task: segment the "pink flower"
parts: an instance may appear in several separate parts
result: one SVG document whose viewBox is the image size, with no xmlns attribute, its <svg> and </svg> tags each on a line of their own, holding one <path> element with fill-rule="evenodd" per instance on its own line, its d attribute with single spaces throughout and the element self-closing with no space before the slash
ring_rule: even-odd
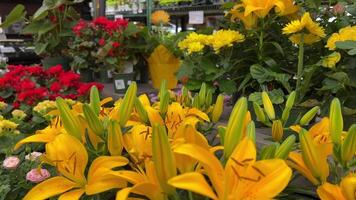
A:
<svg viewBox="0 0 356 200">
<path fill-rule="evenodd" d="M 344 5 L 341 3 L 337 3 L 333 8 L 333 12 L 335 15 L 339 14 L 343 14 L 344 13 L 346 9 Z"/>
<path fill-rule="evenodd" d="M 42 182 L 43 181 L 50 177 L 50 174 L 48 170 L 44 169 L 38 169 L 37 168 L 30 170 L 26 175 L 26 179 L 31 182 L 36 183 Z"/>
<path fill-rule="evenodd" d="M 35 161 L 43 154 L 41 152 L 37 152 L 35 151 L 31 153 L 26 155 L 25 158 L 26 160 Z"/>
<path fill-rule="evenodd" d="M 20 162 L 20 159 L 18 157 L 14 156 L 9 156 L 11 157 L 7 157 L 3 162 L 3 167 L 6 169 L 16 169 L 18 166 Z"/>
</svg>

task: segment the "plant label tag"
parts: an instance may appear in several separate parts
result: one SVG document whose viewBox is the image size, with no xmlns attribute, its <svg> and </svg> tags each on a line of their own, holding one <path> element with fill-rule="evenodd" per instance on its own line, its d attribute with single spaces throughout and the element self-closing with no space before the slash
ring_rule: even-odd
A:
<svg viewBox="0 0 356 200">
<path fill-rule="evenodd" d="M 203 24 L 204 22 L 204 11 L 189 11 L 189 24 Z"/>
<path fill-rule="evenodd" d="M 113 76 L 112 77 L 112 72 L 109 70 L 107 70 L 107 76 L 108 78 L 112 78 Z"/>
<path fill-rule="evenodd" d="M 125 89 L 125 84 L 123 79 L 118 79 L 120 80 L 115 80 L 115 86 L 117 90 Z"/>
</svg>

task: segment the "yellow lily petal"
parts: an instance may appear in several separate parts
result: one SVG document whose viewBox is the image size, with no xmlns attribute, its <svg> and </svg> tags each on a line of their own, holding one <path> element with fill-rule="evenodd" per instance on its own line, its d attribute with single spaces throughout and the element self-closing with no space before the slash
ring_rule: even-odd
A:
<svg viewBox="0 0 356 200">
<path fill-rule="evenodd" d="M 134 171 L 124 170 L 119 170 L 121 171 L 116 171 L 109 173 L 115 176 L 119 177 L 133 184 L 138 184 L 136 183 L 144 182 L 145 180 L 143 175 Z"/>
<path fill-rule="evenodd" d="M 204 176 L 199 173 L 195 172 L 190 172 L 192 173 L 186 173 L 172 178 L 168 180 L 168 184 L 172 185 L 174 187 L 186 190 L 192 191 L 201 195 L 206 196 L 212 199 L 218 199 L 217 197 L 210 186 L 206 181 L 204 177 Z"/>
<path fill-rule="evenodd" d="M 100 106 L 102 106 L 114 100 L 113 99 L 112 97 L 108 97 L 100 101 Z"/>
<path fill-rule="evenodd" d="M 340 184 L 341 190 L 344 196 L 347 200 L 355 200 L 356 198 L 356 176 L 355 174 L 351 174 L 345 177 L 344 177 Z"/>
<path fill-rule="evenodd" d="M 272 199 L 278 195 L 279 193 L 283 191 L 288 184 L 290 180 L 292 175 L 292 171 L 287 165 L 284 160 L 278 159 L 272 159 L 270 160 L 264 160 L 256 162 L 250 169 L 250 174 L 252 179 L 256 178 L 260 181 L 250 183 L 248 187 L 245 188 L 246 194 L 245 198 L 258 199 Z"/>
<path fill-rule="evenodd" d="M 201 162 L 208 174 L 210 179 L 211 179 L 212 183 L 218 194 L 221 194 L 223 190 L 222 179 L 220 178 L 224 176 L 224 171 L 219 160 L 212 154 L 207 150 L 203 148 L 193 144 L 183 144 L 174 149 L 174 152 L 179 154 L 183 154 L 184 155 L 189 156 Z"/>
<path fill-rule="evenodd" d="M 210 119 L 207 114 L 200 110 L 196 108 L 191 108 L 187 111 L 186 116 L 186 117 L 193 116 L 197 117 L 205 121 L 210 122 Z"/>
<path fill-rule="evenodd" d="M 289 127 L 291 128 L 290 129 L 296 132 L 296 133 L 300 133 L 300 132 L 302 128 L 300 125 L 294 125 Z"/>
<path fill-rule="evenodd" d="M 130 193 L 132 188 L 130 187 L 126 188 L 125 188 L 118 191 L 116 195 L 116 200 L 127 200 L 128 197 Z"/>
<path fill-rule="evenodd" d="M 79 186 L 75 183 L 63 177 L 57 176 L 56 176 L 38 184 L 29 191 L 23 199 L 26 200 L 40 200 L 47 199 L 56 195 L 61 194 L 73 188 L 77 187 Z"/>
<path fill-rule="evenodd" d="M 79 200 L 80 198 L 84 193 L 85 192 L 84 189 L 74 189 L 76 190 L 72 190 L 61 195 L 58 199 L 59 200 Z"/>
<path fill-rule="evenodd" d="M 60 134 L 53 141 L 46 144 L 46 155 L 48 159 L 55 163 L 57 168 L 59 172 L 68 178 L 80 184 L 85 184 L 86 180 L 84 173 L 88 160 L 88 155 L 86 150 L 83 144 L 77 139 L 73 136 L 69 134 Z"/>
<path fill-rule="evenodd" d="M 127 187 L 127 182 L 124 180 L 116 176 L 110 174 L 106 174 L 99 177 L 96 177 L 96 180 L 92 179 L 93 181 L 87 184 L 85 188 L 86 194 L 89 195 L 97 194 L 110 190 L 114 188 L 122 188 Z"/>
<path fill-rule="evenodd" d="M 127 158 L 120 156 L 99 156 L 101 157 L 97 157 L 92 163 L 89 169 L 88 174 L 88 183 L 94 183 L 104 175 L 110 171 L 114 168 L 123 166 L 127 164 L 129 162 Z"/>
<path fill-rule="evenodd" d="M 321 120 L 321 121 L 311 127 L 309 131 L 313 137 L 317 137 L 315 136 L 325 134 L 329 135 L 329 126 L 330 122 L 329 118 L 325 117 Z"/>
<path fill-rule="evenodd" d="M 296 152 L 290 152 L 289 155 L 289 160 L 286 161 L 289 166 L 295 169 L 300 173 L 312 183 L 315 185 L 319 185 L 320 183 L 312 174 L 311 172 L 305 164 L 304 162 L 301 154 Z"/>
<path fill-rule="evenodd" d="M 318 187 L 317 190 L 318 195 L 321 200 L 346 200 L 346 199 L 343 195 L 341 191 L 341 189 L 338 185 L 334 185 L 327 182 L 325 182 L 325 183 Z"/>
<path fill-rule="evenodd" d="M 144 106 L 150 106 L 150 101 L 147 95 L 148 94 L 143 94 L 138 97 L 138 98 Z"/>
<path fill-rule="evenodd" d="M 40 142 L 41 143 L 46 143 L 50 142 L 54 140 L 56 136 L 64 132 L 65 131 L 61 128 L 52 128 L 48 127 L 43 130 L 35 132 L 37 133 L 35 134 L 25 138 L 20 141 L 15 145 L 14 150 L 16 150 L 22 146 L 23 144 L 30 143 Z"/>
<path fill-rule="evenodd" d="M 153 108 L 149 106 L 145 106 L 145 108 L 147 112 L 150 123 L 152 125 L 156 123 L 161 124 L 159 125 L 164 125 L 164 122 L 161 116 L 160 115 L 158 110 L 156 110 Z"/>
</svg>

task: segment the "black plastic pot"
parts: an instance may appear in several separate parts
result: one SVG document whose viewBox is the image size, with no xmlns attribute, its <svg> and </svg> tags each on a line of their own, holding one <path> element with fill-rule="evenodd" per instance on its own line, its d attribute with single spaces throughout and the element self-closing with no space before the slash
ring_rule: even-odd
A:
<svg viewBox="0 0 356 200">
<path fill-rule="evenodd" d="M 134 81 L 135 81 L 135 73 L 113 73 L 113 80 L 115 93 L 119 93 L 120 94 L 125 93 L 129 85 Z"/>
<path fill-rule="evenodd" d="M 81 81 L 86 82 L 93 82 L 94 80 L 94 71 L 90 69 L 81 69 L 79 70 L 80 72 Z"/>
<path fill-rule="evenodd" d="M 42 59 L 42 64 L 45 69 L 49 69 L 50 67 L 55 66 L 59 64 L 63 66 L 61 67 L 66 71 L 70 70 L 71 69 L 70 66 L 71 59 L 68 57 L 49 57 Z"/>
</svg>

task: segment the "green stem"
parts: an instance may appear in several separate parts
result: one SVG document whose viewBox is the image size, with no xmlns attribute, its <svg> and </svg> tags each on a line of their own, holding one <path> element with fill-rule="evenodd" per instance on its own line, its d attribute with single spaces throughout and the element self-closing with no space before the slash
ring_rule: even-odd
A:
<svg viewBox="0 0 356 200">
<path fill-rule="evenodd" d="M 191 191 L 188 191 L 188 194 L 189 200 L 194 200 L 194 199 L 193 195 Z"/>
<path fill-rule="evenodd" d="M 265 26 L 263 18 L 262 21 L 262 26 L 259 37 L 259 53 L 258 57 L 260 61 L 262 60 L 263 56 L 263 49 L 264 43 L 263 45 L 264 39 L 264 30 Z"/>
<path fill-rule="evenodd" d="M 296 93 L 297 98 L 297 102 L 299 102 L 300 101 L 302 96 L 300 94 L 301 91 L 300 90 L 303 71 L 304 61 L 304 35 L 305 34 L 301 33 L 301 40 L 299 46 L 298 60 L 297 77 L 297 82 L 296 87 L 297 95 Z"/>
</svg>

